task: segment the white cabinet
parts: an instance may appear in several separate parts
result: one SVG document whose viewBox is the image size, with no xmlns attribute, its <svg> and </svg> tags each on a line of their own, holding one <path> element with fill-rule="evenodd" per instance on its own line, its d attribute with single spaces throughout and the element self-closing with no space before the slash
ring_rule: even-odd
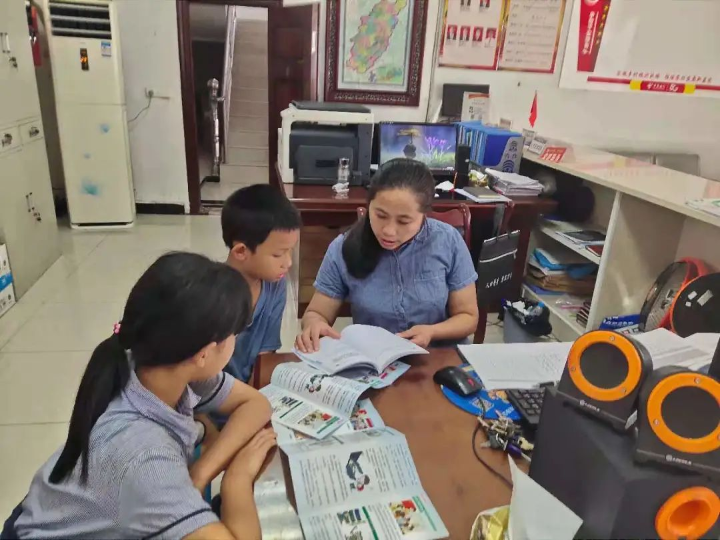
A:
<svg viewBox="0 0 720 540">
<path fill-rule="evenodd" d="M 44 135 L 41 121 L 37 88 L 29 40 L 24 0 L 0 0 L 0 40 L 3 44 L 0 54 L 0 244 L 6 244 L 12 269 L 16 295 L 20 298 L 59 257 L 60 253 Z"/>
<path fill-rule="evenodd" d="M 26 12 L 24 0 L 0 0 L 0 69 L 0 126 L 16 123 L 19 120 L 28 119 L 35 116 L 39 116 L 39 101 L 35 76 L 35 70 L 30 47 Z"/>
</svg>

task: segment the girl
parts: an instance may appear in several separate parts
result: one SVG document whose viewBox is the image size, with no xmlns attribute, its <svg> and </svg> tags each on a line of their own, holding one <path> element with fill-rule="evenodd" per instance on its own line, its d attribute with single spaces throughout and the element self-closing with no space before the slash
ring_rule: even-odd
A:
<svg viewBox="0 0 720 540">
<path fill-rule="evenodd" d="M 380 326 L 423 347 L 462 341 L 475 331 L 478 319 L 475 283 L 477 276 L 468 250 L 459 232 L 451 226 L 426 217 L 434 199 L 435 183 L 430 171 L 422 162 L 406 159 L 395 159 L 384 163 L 370 184 L 368 216 L 360 221 L 346 234 L 335 239 L 328 248 L 315 282 L 316 291 L 302 319 L 302 331 L 296 340 L 296 347 L 303 352 L 317 351 L 321 336 L 340 337 L 332 328 L 344 299 L 350 299 L 354 323 Z"/>
<path fill-rule="evenodd" d="M 268 452 L 275 443 L 275 434 L 264 428 L 272 413 L 268 402 L 260 393 L 222 372 L 232 353 L 236 335 L 244 329 L 250 317 L 250 292 L 243 278 L 234 269 L 196 254 L 175 253 L 162 256 L 143 274 L 130 293 L 122 319 L 111 336 L 95 348 L 79 386 L 66 442 L 34 476 L 28 495 L 14 513 L 3 535 L 13 538 L 162 538 L 217 539 L 260 538 L 260 528 L 254 504 L 252 484 Z M 199 431 L 192 412 L 221 412 L 230 416 L 227 425 L 207 452 L 190 466 Z M 201 491 L 226 466 L 222 487 L 221 522 L 202 498 Z"/>
</svg>

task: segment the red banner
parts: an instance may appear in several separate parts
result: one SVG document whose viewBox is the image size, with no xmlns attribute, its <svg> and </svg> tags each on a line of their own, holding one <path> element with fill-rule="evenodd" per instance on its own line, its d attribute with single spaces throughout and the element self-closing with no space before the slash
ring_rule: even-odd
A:
<svg viewBox="0 0 720 540">
<path fill-rule="evenodd" d="M 611 0 L 581 0 L 580 7 L 580 12 L 579 35 L 577 69 L 580 72 L 592 72 L 594 71 L 603 33 L 607 19 Z"/>
<path fill-rule="evenodd" d="M 692 93 L 694 90 L 694 85 L 687 85 L 683 83 L 676 83 L 652 81 L 639 81 L 639 89 L 643 91 L 647 91 L 671 93 Z M 631 86 L 634 90 L 637 84 L 637 83 L 634 81 L 631 82 Z"/>
</svg>

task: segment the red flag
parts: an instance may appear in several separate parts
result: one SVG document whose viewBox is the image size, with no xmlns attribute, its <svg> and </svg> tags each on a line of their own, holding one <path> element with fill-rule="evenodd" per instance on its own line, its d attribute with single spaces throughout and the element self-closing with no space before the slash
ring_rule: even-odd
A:
<svg viewBox="0 0 720 540">
<path fill-rule="evenodd" d="M 534 127 L 538 116 L 537 107 L 537 92 L 535 92 L 534 98 L 531 107 L 529 118 L 529 120 L 531 127 Z"/>
</svg>

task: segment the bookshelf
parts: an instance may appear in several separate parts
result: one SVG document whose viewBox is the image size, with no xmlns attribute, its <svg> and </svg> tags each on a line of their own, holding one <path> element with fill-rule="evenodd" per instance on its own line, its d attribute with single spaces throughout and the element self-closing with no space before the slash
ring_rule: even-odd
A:
<svg viewBox="0 0 720 540">
<path fill-rule="evenodd" d="M 541 220 L 534 231 L 531 248 L 563 246 L 599 266 L 587 328 L 578 323 L 574 315 L 556 306 L 553 301 L 554 295 L 538 295 L 525 286 L 524 292 L 527 297 L 545 302 L 550 310 L 554 332 L 559 339 L 572 341 L 587 330 L 597 329 L 604 317 L 638 313 L 653 282 L 667 265 L 681 257 L 696 257 L 702 259 L 712 268 L 720 270 L 720 219 L 685 205 L 686 200 L 711 196 L 719 185 L 715 182 L 587 147 L 568 145 L 568 149 L 561 163 L 548 162 L 532 154 L 524 154 L 522 172 L 531 177 L 543 170 L 554 175 L 560 189 L 564 182 L 581 182 L 593 191 L 596 202 L 594 212 L 584 224 Z M 602 258 L 558 234 L 574 229 L 594 229 L 607 233 Z"/>
</svg>

